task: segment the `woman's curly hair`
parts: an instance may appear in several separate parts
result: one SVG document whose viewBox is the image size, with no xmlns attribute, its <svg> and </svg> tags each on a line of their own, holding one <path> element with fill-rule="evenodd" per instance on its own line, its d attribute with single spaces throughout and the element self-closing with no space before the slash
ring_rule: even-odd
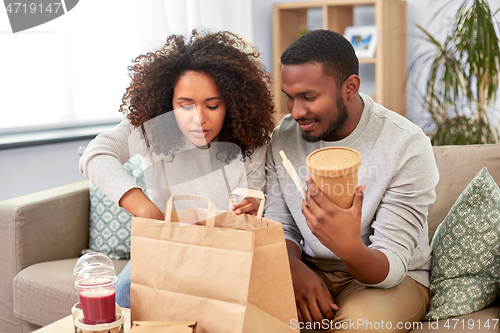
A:
<svg viewBox="0 0 500 333">
<path fill-rule="evenodd" d="M 182 35 L 171 35 L 164 46 L 158 51 L 137 56 L 129 68 L 129 75 L 132 80 L 124 95 L 120 109 L 128 117 L 135 128 L 147 123 L 154 128 L 155 136 L 147 139 L 156 153 L 161 153 L 172 156 L 178 151 L 182 142 L 182 134 L 175 121 L 165 122 L 152 120 L 158 116 L 173 110 L 172 103 L 174 88 L 180 77 L 187 71 L 196 71 L 209 75 L 215 82 L 226 105 L 226 114 L 223 126 L 218 136 L 219 141 L 237 144 L 241 150 L 244 159 L 252 154 L 254 148 L 267 144 L 274 127 L 274 116 L 275 109 L 270 90 L 271 78 L 265 71 L 259 59 L 259 55 L 254 47 L 236 34 L 226 31 L 212 33 L 202 36 L 197 30 L 193 30 L 190 40 L 186 43 Z"/>
</svg>

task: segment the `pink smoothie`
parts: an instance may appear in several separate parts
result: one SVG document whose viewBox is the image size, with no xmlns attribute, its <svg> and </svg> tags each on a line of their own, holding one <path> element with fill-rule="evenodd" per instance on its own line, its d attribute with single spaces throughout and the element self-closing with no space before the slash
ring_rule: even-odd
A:
<svg viewBox="0 0 500 333">
<path fill-rule="evenodd" d="M 93 325 L 113 322 L 116 320 L 115 309 L 115 292 L 114 288 L 107 288 L 105 289 L 95 289 L 81 290 L 79 297 L 84 316 L 84 324 Z"/>
</svg>

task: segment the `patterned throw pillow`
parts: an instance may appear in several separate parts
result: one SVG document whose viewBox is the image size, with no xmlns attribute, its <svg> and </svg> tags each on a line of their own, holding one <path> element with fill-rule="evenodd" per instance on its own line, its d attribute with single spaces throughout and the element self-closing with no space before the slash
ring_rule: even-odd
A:
<svg viewBox="0 0 500 333">
<path fill-rule="evenodd" d="M 124 209 L 120 207 L 110 199 L 94 185 L 92 183 L 89 188 L 90 210 L 90 222 L 89 249 L 84 250 L 81 254 L 94 251 L 100 252 L 115 260 L 122 259 L 130 259 L 131 214 Z M 142 172 L 142 163 L 140 157 L 137 155 L 128 160 L 124 165 L 129 174 L 134 178 L 139 186 L 145 191 L 145 184 Z M 84 153 L 85 147 L 78 147 L 78 152 L 80 156 Z"/>
<path fill-rule="evenodd" d="M 500 189 L 484 167 L 468 185 L 459 197 L 444 220 L 439 226 L 432 241 L 433 255 L 431 269 L 430 308 L 426 316 L 427 320 L 442 319 L 478 311 L 493 303 L 499 294 L 500 286 Z"/>
</svg>

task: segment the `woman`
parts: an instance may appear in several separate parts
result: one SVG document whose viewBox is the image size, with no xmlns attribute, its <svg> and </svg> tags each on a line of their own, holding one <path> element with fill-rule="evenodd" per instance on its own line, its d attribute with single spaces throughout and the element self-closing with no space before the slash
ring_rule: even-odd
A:
<svg viewBox="0 0 500 333">
<path fill-rule="evenodd" d="M 273 118 L 274 106 L 270 92 L 270 77 L 264 70 L 255 48 L 240 37 L 227 31 L 203 35 L 194 30 L 190 39 L 186 42 L 181 35 L 171 35 L 164 46 L 157 52 L 140 55 L 129 68 L 129 75 L 132 80 L 122 99 L 121 110 L 127 117 L 114 129 L 100 135 L 90 143 L 80 160 L 80 170 L 109 197 L 135 216 L 157 219 L 163 219 L 167 200 L 173 193 L 186 193 L 203 195 L 212 200 L 218 209 L 228 209 L 231 191 L 238 187 L 262 190 L 265 183 L 264 171 L 265 145 L 269 142 L 274 126 Z M 141 154 L 147 190 L 147 197 L 122 166 L 134 154 Z M 129 307 L 130 268 L 129 263 L 119 277 L 121 283 L 117 287 L 117 301 L 120 306 Z M 238 213 L 255 213 L 258 205 L 255 200 L 246 198 L 231 207 Z"/>
</svg>

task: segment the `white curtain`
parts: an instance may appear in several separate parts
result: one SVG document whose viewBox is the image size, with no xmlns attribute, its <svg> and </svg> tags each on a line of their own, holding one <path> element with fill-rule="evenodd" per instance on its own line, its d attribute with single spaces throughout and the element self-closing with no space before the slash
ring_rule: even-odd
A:
<svg viewBox="0 0 500 333">
<path fill-rule="evenodd" d="M 238 33 L 249 40 L 253 42 L 252 25 L 252 15 L 251 0 L 155 0 L 143 1 L 137 0 L 141 17 L 143 24 L 141 24 L 141 34 L 143 46 L 147 49 L 161 46 L 165 40 L 167 36 L 173 33 L 180 34 L 189 35 L 193 28 L 207 29 L 211 31 L 228 30 Z"/>
<path fill-rule="evenodd" d="M 6 13 L 0 11 L 0 62 L 4 66 L 0 84 L 0 130 L 38 126 L 63 126 L 68 123 L 82 123 L 118 120 L 122 117 L 118 111 L 122 95 L 129 82 L 127 67 L 134 57 L 142 53 L 157 50 L 171 33 L 189 34 L 194 27 L 211 31 L 230 30 L 252 41 L 252 21 L 251 0 L 87 0 L 79 2 L 75 8 L 61 17 L 40 26 L 15 34 L 9 33 L 10 27 Z"/>
</svg>

